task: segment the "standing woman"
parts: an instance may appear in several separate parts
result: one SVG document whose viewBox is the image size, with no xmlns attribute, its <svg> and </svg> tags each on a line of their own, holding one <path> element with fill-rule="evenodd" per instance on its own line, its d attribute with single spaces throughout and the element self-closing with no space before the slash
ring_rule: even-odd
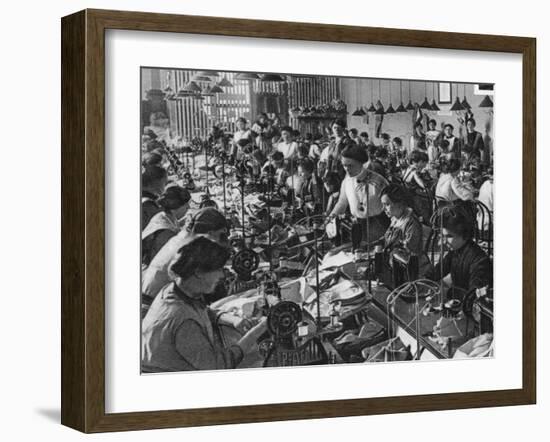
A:
<svg viewBox="0 0 550 442">
<path fill-rule="evenodd" d="M 342 165 L 347 174 L 342 182 L 339 199 L 329 216 L 327 221 L 345 212 L 348 206 L 352 216 L 362 225 L 362 240 L 368 242 L 381 238 L 390 222 L 384 213 L 380 198 L 382 190 L 389 184 L 386 179 L 365 167 L 368 158 L 364 148 L 354 145 L 344 149 L 341 155 Z"/>
<path fill-rule="evenodd" d="M 252 128 L 253 133 L 256 136 L 255 141 L 256 145 L 261 152 L 266 157 L 270 155 L 272 151 L 272 139 L 274 134 L 274 130 L 267 116 L 264 112 L 258 115 L 258 116 Z"/>
<path fill-rule="evenodd" d="M 234 345 L 224 346 L 216 320 L 217 314 L 208 307 L 206 297 L 214 291 L 218 283 L 224 276 L 223 268 L 230 255 L 229 250 L 225 247 L 204 237 L 189 237 L 189 241 L 180 248 L 170 267 L 175 281 L 166 286 L 156 297 L 142 322 L 142 371 L 147 373 L 223 369 L 235 368 L 242 360 L 245 354 L 252 352 L 257 346 L 256 341 L 266 330 L 265 318 L 244 334 Z"/>
<path fill-rule="evenodd" d="M 250 144 L 253 143 L 253 139 L 251 130 L 247 126 L 247 120 L 243 117 L 239 117 L 236 122 L 237 126 L 237 131 L 235 132 L 233 137 L 231 154 L 233 161 L 239 161 L 241 158 L 243 153 L 242 150 L 242 145 Z M 248 142 L 244 142 L 238 143 L 242 140 L 247 140 Z"/>
<path fill-rule="evenodd" d="M 284 158 L 287 163 L 292 161 L 293 163 L 296 159 L 297 155 L 298 144 L 294 139 L 294 133 L 293 129 L 289 126 L 284 126 L 281 130 L 281 138 L 277 145 L 277 150 L 282 153 Z"/>
<path fill-rule="evenodd" d="M 189 192 L 185 189 L 175 185 L 168 187 L 157 201 L 161 211 L 154 215 L 142 233 L 142 263 L 148 265 L 154 257 L 167 242 L 181 230 L 180 225 L 180 221 L 188 210 L 191 197 Z"/>
<path fill-rule="evenodd" d="M 409 153 L 416 150 L 426 151 L 426 136 L 424 133 L 422 124 L 418 121 L 414 126 L 414 132 L 410 140 L 410 146 Z"/>
<path fill-rule="evenodd" d="M 333 121 L 331 128 L 333 137 L 329 144 L 321 153 L 321 154 L 318 166 L 319 176 L 323 177 L 330 172 L 337 172 L 342 180 L 345 176 L 345 172 L 340 161 L 343 150 L 347 147 L 356 145 L 345 133 L 346 125 L 345 120 L 338 119 Z"/>
</svg>

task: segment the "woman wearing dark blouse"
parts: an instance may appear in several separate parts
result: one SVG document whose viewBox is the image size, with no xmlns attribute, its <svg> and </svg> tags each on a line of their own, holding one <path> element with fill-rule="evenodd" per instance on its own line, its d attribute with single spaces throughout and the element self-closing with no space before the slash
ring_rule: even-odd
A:
<svg viewBox="0 0 550 442">
<path fill-rule="evenodd" d="M 162 210 L 161 209 L 157 202 L 158 197 L 162 194 L 168 181 L 166 169 L 155 165 L 148 165 L 143 168 L 141 180 L 142 180 L 141 203 L 141 226 L 142 230 L 145 229 L 152 217 Z"/>
<path fill-rule="evenodd" d="M 390 225 L 381 240 L 385 249 L 391 257 L 393 253 L 410 254 L 418 256 L 419 264 L 419 276 L 425 275 L 428 272 L 430 265 L 427 255 L 424 251 L 423 244 L 423 230 L 420 222 L 411 207 L 409 194 L 403 187 L 395 184 L 391 184 L 382 190 L 381 196 L 381 200 L 384 211 L 390 220 Z"/>
<path fill-rule="evenodd" d="M 457 287 L 463 293 L 487 286 L 492 286 L 493 278 L 493 270 L 491 261 L 485 253 L 473 240 L 474 221 L 463 207 L 454 206 L 446 209 L 442 215 L 442 239 L 451 250 L 446 254 L 430 275 L 431 279 L 442 280 L 449 287 Z"/>
</svg>

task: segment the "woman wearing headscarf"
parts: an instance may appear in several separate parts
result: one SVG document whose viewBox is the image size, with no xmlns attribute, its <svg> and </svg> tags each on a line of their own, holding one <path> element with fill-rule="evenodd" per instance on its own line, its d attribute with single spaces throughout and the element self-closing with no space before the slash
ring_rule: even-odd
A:
<svg viewBox="0 0 550 442">
<path fill-rule="evenodd" d="M 156 202 L 162 210 L 154 215 L 142 233 L 142 263 L 147 265 L 167 242 L 180 231 L 180 221 L 188 210 L 191 197 L 190 193 L 185 189 L 175 185 L 166 188 L 164 192 Z"/>
<path fill-rule="evenodd" d="M 170 267 L 174 279 L 156 297 L 142 323 L 142 372 L 164 372 L 227 369 L 235 368 L 242 360 L 244 356 L 257 348 L 257 340 L 266 330 L 265 318 L 248 331 L 233 345 L 225 346 L 216 321 L 217 314 L 208 307 L 206 298 L 215 288 L 224 275 L 223 268 L 231 253 L 227 248 L 205 237 L 189 237 L 187 242 L 180 248 Z"/>
</svg>

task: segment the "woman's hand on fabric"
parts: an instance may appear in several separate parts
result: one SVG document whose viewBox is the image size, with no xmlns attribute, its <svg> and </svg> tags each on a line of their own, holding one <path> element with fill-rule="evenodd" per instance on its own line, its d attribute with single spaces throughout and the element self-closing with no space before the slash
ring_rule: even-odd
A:
<svg viewBox="0 0 550 442">
<path fill-rule="evenodd" d="M 239 341 L 238 344 L 240 346 L 244 353 L 248 353 L 256 347 L 259 337 L 267 331 L 267 318 L 264 317 L 254 326 L 249 330 L 246 333 Z"/>
</svg>

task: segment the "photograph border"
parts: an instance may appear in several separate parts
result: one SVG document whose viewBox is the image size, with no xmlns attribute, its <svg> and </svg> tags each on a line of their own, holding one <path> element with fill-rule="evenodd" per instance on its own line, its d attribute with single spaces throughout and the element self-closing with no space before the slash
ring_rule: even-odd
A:
<svg viewBox="0 0 550 442">
<path fill-rule="evenodd" d="M 61 423 L 86 433 L 303 419 L 532 404 L 536 403 L 536 38 L 519 37 L 274 21 L 101 10 L 84 10 L 63 18 L 61 22 L 62 124 L 62 197 L 61 201 L 62 259 L 61 346 L 62 362 Z M 198 34 L 428 48 L 516 53 L 522 55 L 523 83 L 523 237 L 522 388 L 505 390 L 338 400 L 122 413 L 105 413 L 105 87 L 105 33 L 107 29 Z"/>
</svg>

